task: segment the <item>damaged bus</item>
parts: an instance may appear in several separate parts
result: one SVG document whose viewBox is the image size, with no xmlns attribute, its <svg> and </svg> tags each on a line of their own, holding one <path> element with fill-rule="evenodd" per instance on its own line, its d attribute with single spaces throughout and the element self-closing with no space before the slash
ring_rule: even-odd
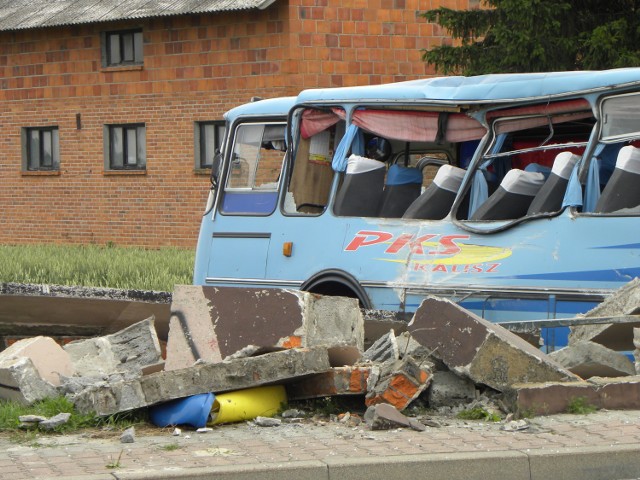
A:
<svg viewBox="0 0 640 480">
<path fill-rule="evenodd" d="M 227 132 L 198 241 L 194 282 L 203 285 L 294 288 L 322 294 L 356 297 L 364 308 L 412 313 L 426 295 L 444 296 L 492 322 L 566 318 L 589 310 L 616 289 L 640 274 L 640 243 L 637 238 L 640 212 L 640 68 L 603 71 L 489 75 L 476 77 L 445 77 L 374 86 L 306 90 L 295 97 L 254 102 L 227 112 Z M 544 338 L 546 345 L 563 344 L 564 339 Z"/>
</svg>

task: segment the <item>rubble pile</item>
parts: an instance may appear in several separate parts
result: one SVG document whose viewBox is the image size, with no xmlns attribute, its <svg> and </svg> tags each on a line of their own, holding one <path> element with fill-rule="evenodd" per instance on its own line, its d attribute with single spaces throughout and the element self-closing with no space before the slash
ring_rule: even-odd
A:
<svg viewBox="0 0 640 480">
<path fill-rule="evenodd" d="M 365 319 L 356 299 L 321 296 L 305 292 L 273 289 L 225 288 L 180 285 L 174 291 L 166 346 L 158 338 L 152 316 L 113 334 L 59 345 L 49 337 L 22 339 L 0 353 L 0 397 L 28 404 L 56 395 L 66 395 L 81 413 L 94 412 L 101 416 L 140 409 L 162 409 L 161 417 L 176 425 L 188 424 L 202 428 L 212 424 L 211 407 L 215 404 L 216 415 L 234 422 L 232 410 L 256 412 L 251 416 L 263 423 L 280 410 L 265 398 L 270 386 L 279 386 L 287 402 L 338 396 L 361 399 L 365 423 L 372 429 L 405 427 L 420 430 L 430 421 L 410 414 L 420 407 L 454 414 L 462 408 L 481 408 L 484 412 L 549 414 L 565 411 L 571 400 L 580 397 L 600 408 L 640 408 L 640 376 L 636 376 L 640 358 L 640 328 L 627 327 L 622 345 L 635 347 L 635 362 L 613 349 L 607 330 L 618 326 L 581 327 L 572 329 L 569 347 L 549 355 L 510 331 L 481 318 L 445 299 L 427 297 L 401 332 L 389 327 L 365 348 Z M 623 289 L 624 300 L 614 296 L 584 318 L 635 314 L 640 308 L 639 284 L 636 280 Z M 360 422 L 360 416 L 349 414 L 339 421 Z"/>
</svg>

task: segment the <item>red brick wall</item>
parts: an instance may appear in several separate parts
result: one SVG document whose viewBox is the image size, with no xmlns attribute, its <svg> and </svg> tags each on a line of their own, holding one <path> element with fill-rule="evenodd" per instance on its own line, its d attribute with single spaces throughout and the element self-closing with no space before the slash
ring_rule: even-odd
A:
<svg viewBox="0 0 640 480">
<path fill-rule="evenodd" d="M 418 0 L 295 0 L 276 2 L 266 10 L 163 18 L 103 24 L 0 33 L 0 201 L 5 225 L 0 230 L 0 243 L 108 243 L 154 247 L 169 245 L 194 248 L 208 187 L 208 176 L 194 169 L 194 121 L 220 120 L 224 111 L 257 95 L 265 98 L 293 94 L 304 88 L 379 83 L 421 77 L 432 73 L 420 59 L 420 50 L 444 38 L 415 13 L 434 7 L 435 1 Z M 103 127 L 106 123 L 146 123 L 147 147 L 147 174 L 104 173 Z M 59 126 L 60 150 L 60 173 L 55 175 L 22 174 L 20 127 Z M 144 32 L 144 67 L 135 69 L 102 69 L 99 31 L 141 26 Z M 79 113 L 81 128 L 75 122 Z"/>
</svg>

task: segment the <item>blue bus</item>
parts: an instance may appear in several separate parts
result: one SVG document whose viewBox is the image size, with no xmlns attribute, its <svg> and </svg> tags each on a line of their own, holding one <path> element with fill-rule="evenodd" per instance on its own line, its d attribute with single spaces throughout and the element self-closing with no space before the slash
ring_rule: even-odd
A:
<svg viewBox="0 0 640 480">
<path fill-rule="evenodd" d="M 215 181 L 201 223 L 193 283 L 203 285 L 292 288 L 323 294 L 356 297 L 365 309 L 388 310 L 410 315 L 427 295 L 443 296 L 492 322 L 566 318 L 587 311 L 640 273 L 640 86 L 640 68 L 601 71 L 487 75 L 474 77 L 444 77 L 373 86 L 305 90 L 296 97 L 257 101 L 228 111 L 224 144 L 214 172 Z M 567 339 L 545 338 L 547 345 L 561 344 Z"/>
</svg>

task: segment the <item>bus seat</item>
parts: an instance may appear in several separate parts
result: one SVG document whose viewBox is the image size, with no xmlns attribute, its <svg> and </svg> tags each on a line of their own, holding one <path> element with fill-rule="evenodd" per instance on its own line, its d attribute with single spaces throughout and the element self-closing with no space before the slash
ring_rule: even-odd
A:
<svg viewBox="0 0 640 480">
<path fill-rule="evenodd" d="M 608 213 L 627 208 L 633 208 L 640 205 L 640 149 L 630 145 L 628 145 L 620 149 L 616 162 L 616 166 L 597 203 L 594 212 L 597 213 Z"/>
<path fill-rule="evenodd" d="M 334 207 L 334 214 L 340 216 L 369 216 L 374 217 L 378 216 L 383 192 L 385 173 L 385 163 L 353 154 L 348 159 L 345 175 L 337 192 Z"/>
<path fill-rule="evenodd" d="M 387 218 L 400 218 L 414 200 L 420 196 L 421 192 L 423 178 L 422 171 L 413 167 L 405 167 L 395 164 L 390 166 L 387 175 L 383 193 L 382 202 L 379 216 Z"/>
<path fill-rule="evenodd" d="M 561 152 L 555 157 L 552 169 L 547 179 L 536 195 L 528 209 L 527 214 L 530 215 L 538 213 L 553 212 L 559 211 L 562 207 L 562 203 L 571 174 L 575 165 L 581 157 L 570 152 Z"/>
<path fill-rule="evenodd" d="M 518 169 L 509 170 L 494 193 L 474 212 L 470 219 L 473 220 L 498 220 L 515 219 L 525 216 L 530 205 L 533 199 L 544 183 L 544 175 L 539 172 L 528 172 Z"/>
<path fill-rule="evenodd" d="M 407 209 L 402 218 L 413 219 L 426 219 L 437 220 L 445 218 L 449 212 L 454 201 L 463 179 L 466 172 L 464 169 L 446 164 L 439 168 L 433 181 L 427 188 Z"/>
</svg>

